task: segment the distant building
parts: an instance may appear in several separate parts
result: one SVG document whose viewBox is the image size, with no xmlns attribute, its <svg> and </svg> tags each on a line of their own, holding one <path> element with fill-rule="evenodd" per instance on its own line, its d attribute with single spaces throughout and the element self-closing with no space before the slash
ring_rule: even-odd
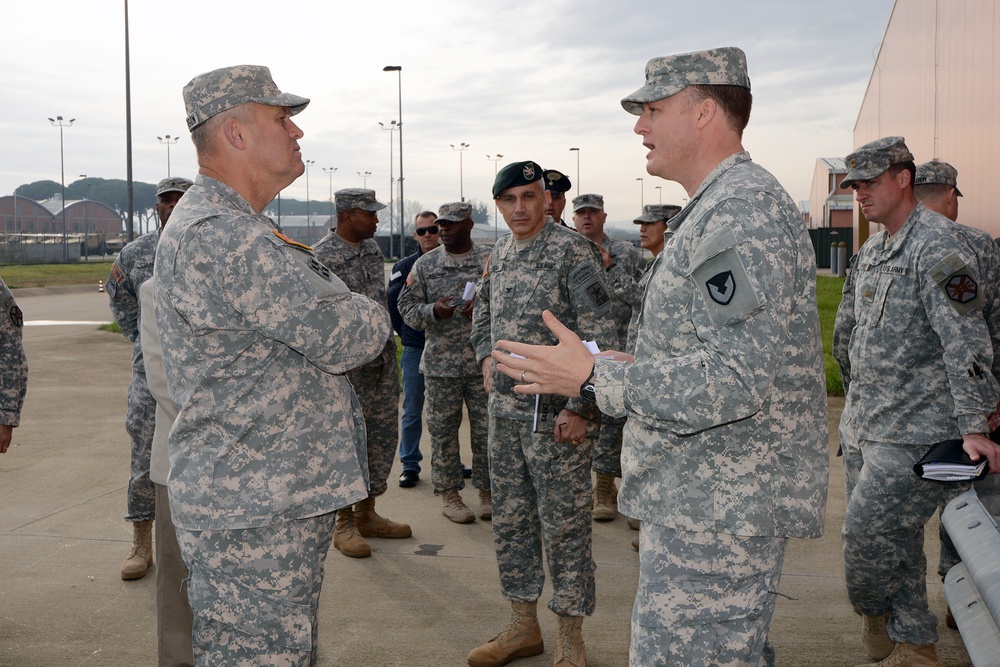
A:
<svg viewBox="0 0 1000 667">
<path fill-rule="evenodd" d="M 840 183 L 847 174 L 843 158 L 820 158 L 816 161 L 810 194 L 808 220 L 810 228 L 853 227 L 853 216 L 854 200 L 852 190 L 840 188 Z"/>
<path fill-rule="evenodd" d="M 14 234 L 63 234 L 63 201 L 59 196 L 39 202 L 21 196 L 9 195 L 0 197 L 0 233 L 9 235 Z M 123 220 L 113 209 L 100 202 L 91 200 L 71 200 L 66 202 L 66 234 L 96 233 L 110 235 L 122 234 Z"/>
</svg>

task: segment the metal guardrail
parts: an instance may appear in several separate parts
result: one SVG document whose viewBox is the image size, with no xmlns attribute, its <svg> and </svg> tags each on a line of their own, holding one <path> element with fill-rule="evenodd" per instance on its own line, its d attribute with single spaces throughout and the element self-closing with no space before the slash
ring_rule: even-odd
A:
<svg viewBox="0 0 1000 667">
<path fill-rule="evenodd" d="M 976 667 L 1000 666 L 1000 629 L 997 624 L 1000 617 L 1000 530 L 995 519 L 981 503 L 974 489 L 970 489 L 948 503 L 940 518 L 962 560 L 946 574 L 944 585 L 944 593 L 960 631 L 971 660 Z"/>
</svg>

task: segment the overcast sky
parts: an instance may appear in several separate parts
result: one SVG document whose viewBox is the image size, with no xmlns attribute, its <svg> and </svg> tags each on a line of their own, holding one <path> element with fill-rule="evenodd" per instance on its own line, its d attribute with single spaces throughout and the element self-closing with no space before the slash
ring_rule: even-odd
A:
<svg viewBox="0 0 1000 667">
<path fill-rule="evenodd" d="M 431 208 L 460 197 L 460 156 L 449 145 L 471 145 L 461 156 L 465 198 L 489 201 L 495 166 L 486 156 L 504 155 L 498 165 L 527 158 L 567 173 L 577 194 L 577 146 L 581 191 L 604 194 L 610 221 L 629 221 L 640 212 L 641 189 L 646 203 L 682 203 L 683 189 L 645 173 L 645 150 L 632 130 L 635 119 L 621 108 L 620 99 L 643 84 L 644 65 L 651 57 L 728 45 L 746 50 L 755 104 L 743 142 L 755 160 L 773 172 L 797 201 L 807 199 L 816 158 L 849 154 L 854 124 L 892 8 L 893 0 L 843 0 L 838 3 L 791 0 L 676 2 L 669 0 L 552 0 L 516 3 L 458 0 L 347 2 L 340 0 L 289 0 L 277 2 L 205 0 L 131 1 L 130 7 L 133 179 L 153 183 L 167 175 L 167 149 L 156 136 L 181 136 L 170 148 L 171 174 L 194 177 L 198 165 L 186 130 L 181 88 L 196 74 L 232 64 L 268 65 L 280 89 L 311 98 L 311 104 L 296 120 L 304 131 L 303 157 L 316 161 L 309 171 L 310 199 L 328 200 L 331 181 L 321 168 L 336 168 L 332 189 L 362 186 L 361 172 L 372 172 L 366 183 L 389 201 L 390 135 L 377 124 L 398 120 L 397 73 L 381 71 L 385 65 L 401 65 L 405 197 Z M 59 115 L 77 122 L 64 131 L 66 184 L 84 175 L 106 178 L 126 178 L 124 0 L 5 2 L 1 48 L 0 194 L 9 194 L 21 183 L 60 178 L 59 131 L 46 119 Z M 306 199 L 305 175 L 284 191 L 283 196 Z"/>
</svg>

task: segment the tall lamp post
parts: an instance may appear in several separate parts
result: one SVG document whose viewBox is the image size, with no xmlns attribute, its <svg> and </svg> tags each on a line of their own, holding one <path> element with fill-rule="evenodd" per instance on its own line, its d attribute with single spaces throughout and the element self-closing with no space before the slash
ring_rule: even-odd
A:
<svg viewBox="0 0 1000 667">
<path fill-rule="evenodd" d="M 307 218 L 308 240 L 307 245 L 312 245 L 313 241 L 313 233 L 311 221 L 311 208 L 310 199 L 309 176 L 309 169 L 315 162 L 315 160 L 305 160 L 306 191 L 307 199 L 306 203 L 307 207 Z"/>
<path fill-rule="evenodd" d="M 463 153 L 471 146 L 463 141 L 457 148 L 454 144 L 450 144 L 452 150 L 459 152 L 460 162 L 460 200 L 464 203 L 464 181 L 463 158 Z"/>
<path fill-rule="evenodd" d="M 88 193 L 87 199 L 85 202 L 85 234 L 84 255 L 85 261 L 89 259 L 89 213 L 92 188 L 92 184 L 87 183 Z M 80 179 L 87 179 L 87 174 L 80 174 Z"/>
<path fill-rule="evenodd" d="M 576 179 L 577 187 L 577 196 L 580 196 L 580 148 L 576 147 L 569 148 L 569 151 L 576 151 L 577 163 Z"/>
<path fill-rule="evenodd" d="M 328 174 L 329 178 L 329 195 L 330 211 L 330 215 L 331 225 L 334 218 L 334 200 L 332 186 L 332 181 L 333 175 L 337 170 L 339 168 L 322 168 L 323 172 Z"/>
<path fill-rule="evenodd" d="M 640 212 L 644 206 L 644 179 L 641 177 L 637 177 L 636 180 L 640 182 Z"/>
<path fill-rule="evenodd" d="M 398 78 L 398 121 L 397 125 L 400 137 L 399 150 L 400 175 L 398 180 L 400 193 L 400 234 L 399 238 L 400 256 L 404 256 L 403 243 L 405 219 L 404 206 L 405 208 L 404 191 L 403 150 L 402 119 L 401 104 L 401 76 L 402 66 L 396 65 L 392 65 L 383 67 L 384 72 L 397 72 Z"/>
<path fill-rule="evenodd" d="M 394 137 L 393 133 L 397 130 L 397 120 L 392 120 L 387 128 L 383 122 L 378 123 L 381 129 L 390 132 L 390 200 L 389 208 L 390 212 L 389 245 L 389 255 L 393 257 L 393 236 L 394 226 L 393 221 L 395 213 L 394 208 Z M 401 247 L 399 257 L 402 258 L 402 249 Z"/>
<path fill-rule="evenodd" d="M 70 119 L 67 123 L 62 116 L 58 116 L 54 119 L 49 117 L 50 124 L 59 127 L 60 141 L 61 182 L 62 216 L 63 256 L 64 263 L 68 263 L 67 229 L 66 216 L 65 187 L 63 127 L 71 127 L 76 119 Z"/>
<path fill-rule="evenodd" d="M 495 170 L 495 180 L 498 173 L 498 164 L 499 160 L 503 158 L 503 154 L 497 154 L 493 156 L 487 155 L 488 160 L 494 162 Z M 498 210 L 496 206 L 494 206 L 494 215 L 495 237 L 495 242 L 498 238 L 498 218 L 497 216 Z"/>
<path fill-rule="evenodd" d="M 363 188 L 367 188 L 367 177 L 373 174 L 371 171 L 363 171 L 365 172 L 357 171 L 357 175 L 363 179 Z"/>
<path fill-rule="evenodd" d="M 157 137 L 160 143 L 167 145 L 167 176 L 169 179 L 171 175 L 170 146 L 177 143 L 180 137 L 173 137 L 169 134 L 167 134 L 162 137 Z"/>
<path fill-rule="evenodd" d="M 662 190 L 661 186 L 657 185 L 659 186 L 655 186 L 656 191 L 657 189 L 658 195 L 658 203 L 662 205 Z"/>
</svg>

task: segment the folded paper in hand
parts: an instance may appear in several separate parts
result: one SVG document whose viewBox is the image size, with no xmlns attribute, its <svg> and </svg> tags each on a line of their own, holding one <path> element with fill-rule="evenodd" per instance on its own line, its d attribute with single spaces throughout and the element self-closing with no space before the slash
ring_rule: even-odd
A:
<svg viewBox="0 0 1000 667">
<path fill-rule="evenodd" d="M 915 473 L 921 478 L 933 481 L 944 482 L 956 482 L 971 481 L 981 479 L 989 472 L 987 459 L 984 457 L 975 463 L 963 449 L 963 439 L 953 439 L 940 442 L 932 446 L 913 467 Z"/>
</svg>

